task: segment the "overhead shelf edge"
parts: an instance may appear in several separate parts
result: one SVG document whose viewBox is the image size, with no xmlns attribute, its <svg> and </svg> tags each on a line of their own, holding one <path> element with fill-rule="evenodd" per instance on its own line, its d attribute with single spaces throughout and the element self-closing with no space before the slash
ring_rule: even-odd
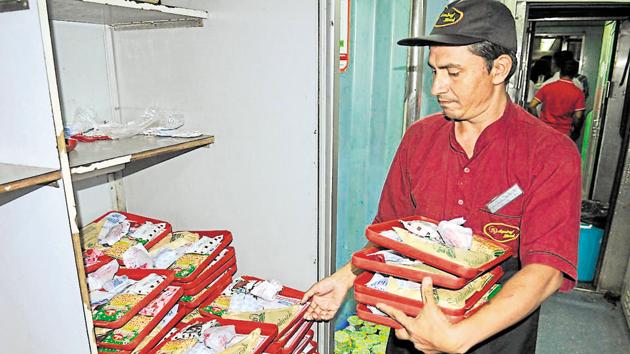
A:
<svg viewBox="0 0 630 354">
<path fill-rule="evenodd" d="M 0 163 L 0 193 L 5 193 L 36 185 L 48 184 L 49 183 L 61 179 L 61 172 L 57 169 L 28 166 Z"/>
<path fill-rule="evenodd" d="M 140 160 L 171 153 L 183 152 L 214 143 L 214 136 L 206 135 L 196 138 L 172 138 L 145 136 L 136 136 L 120 140 L 98 141 L 90 143 L 80 143 L 75 150 L 69 153 L 69 158 L 72 175 L 79 175 L 89 173 L 100 170 L 102 175 L 116 166 L 122 166 L 129 162 Z"/>
<path fill-rule="evenodd" d="M 135 29 L 159 27 L 190 26 L 203 26 L 202 20 L 207 19 L 209 15 L 206 11 L 145 3 L 123 0 L 49 0 L 49 7 L 50 19 L 60 21 L 101 24 L 109 25 L 117 29 Z"/>
</svg>

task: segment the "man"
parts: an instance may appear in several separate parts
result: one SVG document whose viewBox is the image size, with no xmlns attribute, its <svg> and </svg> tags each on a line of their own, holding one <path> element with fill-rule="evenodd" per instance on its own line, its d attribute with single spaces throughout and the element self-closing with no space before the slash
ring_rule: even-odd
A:
<svg viewBox="0 0 630 354">
<path fill-rule="evenodd" d="M 582 91 L 574 85 L 572 81 L 577 74 L 578 68 L 578 63 L 572 58 L 561 63 L 560 74 L 560 79 L 551 83 L 544 85 L 536 94 L 529 105 L 530 112 L 535 113 L 538 105 L 542 103 L 542 109 L 540 113 L 540 119 L 544 122 L 560 132 L 570 136 L 575 141 L 580 135 L 582 119 L 585 108 L 585 97 Z"/>
<path fill-rule="evenodd" d="M 560 71 L 562 66 L 565 61 L 575 60 L 573 52 L 566 50 L 554 52 L 551 63 L 553 75 L 542 84 L 541 87 L 554 82 L 560 80 Z M 587 99 L 589 94 L 589 89 L 587 77 L 578 73 L 571 80 L 576 87 L 581 90 Z"/>
<path fill-rule="evenodd" d="M 456 324 L 451 324 L 433 302 L 431 278 L 422 281 L 423 309 L 417 318 L 412 318 L 388 306 L 377 306 L 403 326 L 388 343 L 388 353 L 427 352 L 534 353 L 540 303 L 559 289 L 567 292 L 575 285 L 580 203 L 580 161 L 574 143 L 511 102 L 506 92 L 506 84 L 516 67 L 516 39 L 514 19 L 506 6 L 492 0 L 465 0 L 447 5 L 429 36 L 402 40 L 399 44 L 413 46 L 430 45 L 429 64 L 433 71 L 432 94 L 436 96 L 443 112 L 418 121 L 407 130 L 392 163 L 383 189 L 375 222 L 413 215 L 422 215 L 440 220 L 463 216 L 475 233 L 505 243 L 514 249 L 515 257 L 503 264 L 506 275 L 503 288 L 491 301 L 472 316 Z M 312 300 L 306 318 L 314 320 L 329 320 L 334 316 L 359 271 L 349 264 L 309 288 L 303 300 Z M 496 208 L 487 204 L 497 196 L 503 196 L 506 202 Z M 514 193 L 510 197 L 504 193 L 509 190 Z"/>
</svg>

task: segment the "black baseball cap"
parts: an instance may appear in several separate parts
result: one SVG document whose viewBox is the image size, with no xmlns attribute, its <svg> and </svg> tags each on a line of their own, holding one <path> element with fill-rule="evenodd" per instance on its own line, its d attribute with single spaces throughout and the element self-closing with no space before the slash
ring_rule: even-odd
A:
<svg viewBox="0 0 630 354">
<path fill-rule="evenodd" d="M 512 50 L 517 51 L 517 45 L 515 23 L 514 18 L 509 9 L 503 4 L 495 0 L 459 0 L 448 4 L 439 16 L 430 35 L 426 36 L 402 39 L 397 43 L 404 46 L 467 45 L 480 42 L 485 40 Z"/>
</svg>

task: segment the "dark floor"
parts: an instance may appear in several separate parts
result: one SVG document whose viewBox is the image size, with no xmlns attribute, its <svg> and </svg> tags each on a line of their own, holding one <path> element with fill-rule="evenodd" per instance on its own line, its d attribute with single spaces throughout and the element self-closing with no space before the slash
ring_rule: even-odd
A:
<svg viewBox="0 0 630 354">
<path fill-rule="evenodd" d="M 603 295 L 589 291 L 575 290 L 570 293 L 557 293 L 545 302 L 542 308 L 538 335 L 537 354 L 560 354 L 568 353 L 572 354 L 611 353 L 630 353 L 630 332 L 619 302 L 608 302 Z"/>
</svg>

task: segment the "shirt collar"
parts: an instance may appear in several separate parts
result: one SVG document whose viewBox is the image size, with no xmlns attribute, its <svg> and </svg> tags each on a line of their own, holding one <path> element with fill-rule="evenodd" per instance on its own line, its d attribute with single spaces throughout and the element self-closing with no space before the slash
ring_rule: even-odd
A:
<svg viewBox="0 0 630 354">
<path fill-rule="evenodd" d="M 515 111 L 514 104 L 508 99 L 505 109 L 501 117 L 484 129 L 477 140 L 474 147 L 473 157 L 477 156 L 480 153 L 492 142 L 505 137 L 507 133 L 507 129 L 510 118 L 514 115 Z M 450 127 L 449 142 L 452 149 L 457 152 L 466 155 L 465 151 L 457 141 L 455 133 L 455 125 L 453 121 L 450 121 Z"/>
</svg>

